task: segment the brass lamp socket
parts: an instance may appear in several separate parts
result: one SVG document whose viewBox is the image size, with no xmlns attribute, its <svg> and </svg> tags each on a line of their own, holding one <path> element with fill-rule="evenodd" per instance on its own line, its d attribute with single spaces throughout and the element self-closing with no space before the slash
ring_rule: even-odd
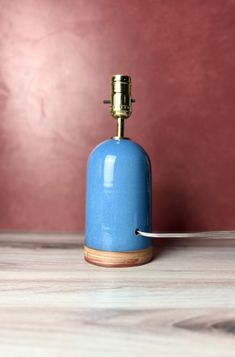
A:
<svg viewBox="0 0 235 357">
<path fill-rule="evenodd" d="M 126 119 L 131 115 L 132 111 L 131 89 L 131 77 L 126 75 L 113 75 L 111 83 L 112 89 L 111 108 L 111 112 L 114 118 L 121 118 Z"/>
<path fill-rule="evenodd" d="M 132 110 L 132 103 L 136 101 L 131 97 L 131 76 L 119 74 L 112 76 L 111 87 L 111 100 L 104 100 L 104 104 L 111 104 L 111 111 L 112 115 L 117 121 L 117 128 L 116 135 L 112 138 L 118 140 L 124 138 L 124 120 L 131 116 Z"/>
</svg>

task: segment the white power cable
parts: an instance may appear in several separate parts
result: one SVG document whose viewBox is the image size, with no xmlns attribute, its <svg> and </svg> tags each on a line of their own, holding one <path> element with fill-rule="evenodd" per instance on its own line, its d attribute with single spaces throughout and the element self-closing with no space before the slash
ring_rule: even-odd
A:
<svg viewBox="0 0 235 357">
<path fill-rule="evenodd" d="M 137 235 L 140 235 L 144 237 L 155 238 L 192 238 L 213 239 L 219 239 L 224 238 L 231 239 L 235 239 L 235 231 L 215 231 L 195 232 L 191 232 L 173 233 L 175 232 L 169 233 L 164 233 L 144 232 L 137 229 L 136 232 Z"/>
</svg>

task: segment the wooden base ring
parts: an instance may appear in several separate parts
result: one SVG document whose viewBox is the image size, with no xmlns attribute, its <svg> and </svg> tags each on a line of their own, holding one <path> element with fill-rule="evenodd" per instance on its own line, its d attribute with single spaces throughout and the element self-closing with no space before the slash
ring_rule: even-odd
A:
<svg viewBox="0 0 235 357">
<path fill-rule="evenodd" d="M 152 251 L 152 247 L 140 250 L 124 252 L 115 252 L 98 250 L 94 249 L 84 246 L 84 257 L 87 262 L 97 265 L 105 267 L 128 267 L 140 265 L 144 264 L 150 261 L 153 255 Z"/>
</svg>

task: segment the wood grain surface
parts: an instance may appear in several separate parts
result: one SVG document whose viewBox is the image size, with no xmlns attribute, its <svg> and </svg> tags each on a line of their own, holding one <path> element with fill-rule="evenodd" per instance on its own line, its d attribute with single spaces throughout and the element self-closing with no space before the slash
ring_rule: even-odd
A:
<svg viewBox="0 0 235 357">
<path fill-rule="evenodd" d="M 183 356 L 202 357 L 213 356 L 223 357 L 235 355 L 235 247 L 228 242 L 220 246 L 183 243 L 177 245 L 172 242 L 167 246 L 156 249 L 156 255 L 153 261 L 143 266 L 128 268 L 103 268 L 86 263 L 83 258 L 83 237 L 76 235 L 45 235 L 13 234 L 1 233 L 0 241 L 0 357 L 28 357 L 127 356 Z"/>
<path fill-rule="evenodd" d="M 84 246 L 84 256 L 86 261 L 93 264 L 105 267 L 129 267 L 141 265 L 145 264 L 151 260 L 153 255 L 153 251 L 152 247 L 140 250 L 125 252 L 117 252 L 103 251 L 94 249 Z"/>
</svg>

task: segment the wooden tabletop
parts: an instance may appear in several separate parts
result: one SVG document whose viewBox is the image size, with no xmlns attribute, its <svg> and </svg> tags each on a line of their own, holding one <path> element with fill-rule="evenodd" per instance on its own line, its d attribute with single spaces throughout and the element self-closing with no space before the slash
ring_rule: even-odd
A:
<svg viewBox="0 0 235 357">
<path fill-rule="evenodd" d="M 1 233 L 0 238 L 0 357 L 72 357 L 101 356 L 121 356 L 125 357 L 154 356 L 220 357 L 235 356 L 235 247 L 222 244 L 204 246 L 200 244 L 170 244 L 158 250 L 155 260 L 146 265 L 132 268 L 102 268 L 88 264 L 83 259 L 83 237 L 76 235 L 45 235 L 11 234 Z"/>
</svg>

